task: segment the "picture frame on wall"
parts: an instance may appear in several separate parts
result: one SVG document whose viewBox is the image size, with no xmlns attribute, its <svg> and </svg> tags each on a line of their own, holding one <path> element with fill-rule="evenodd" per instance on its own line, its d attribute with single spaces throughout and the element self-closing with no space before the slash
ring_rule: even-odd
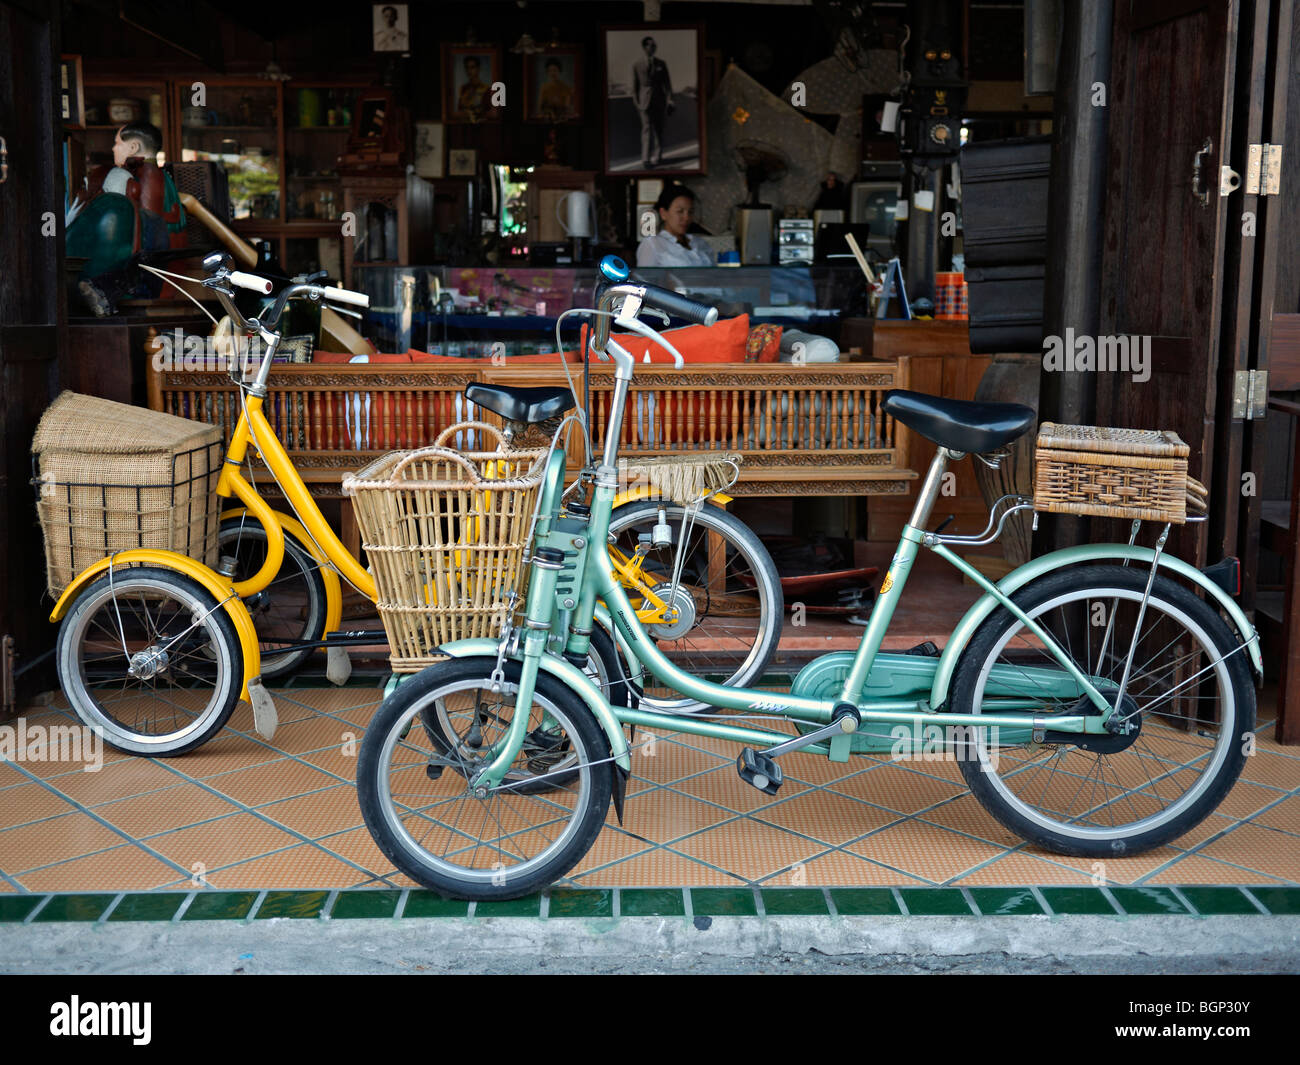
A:
<svg viewBox="0 0 1300 1065">
<path fill-rule="evenodd" d="M 372 50 L 376 52 L 386 52 L 409 53 L 410 47 L 408 4 L 372 4 Z"/>
<path fill-rule="evenodd" d="M 477 172 L 477 151 L 473 149 L 451 149 L 448 154 L 448 177 L 474 177 Z"/>
<path fill-rule="evenodd" d="M 602 53 L 604 60 L 604 118 L 605 174 L 633 177 L 659 175 L 675 177 L 704 174 L 706 156 L 703 75 L 703 27 L 699 24 L 647 24 L 602 27 Z"/>
<path fill-rule="evenodd" d="M 478 44 L 466 45 L 443 43 L 442 48 L 442 105 L 444 122 L 450 124 L 476 124 L 501 121 L 501 109 L 493 104 L 493 86 L 501 81 L 502 53 L 500 47 Z"/>
<path fill-rule="evenodd" d="M 62 55 L 59 64 L 59 92 L 62 126 L 66 129 L 81 130 L 85 128 L 85 112 L 82 67 L 82 57 L 78 55 Z"/>
<path fill-rule="evenodd" d="M 442 123 L 429 121 L 416 121 L 415 126 L 414 165 L 416 174 L 420 177 L 428 179 L 438 179 L 444 177 L 444 127 Z"/>
<path fill-rule="evenodd" d="M 524 55 L 524 103 L 527 122 L 557 124 L 575 123 L 582 120 L 584 95 L 582 49 L 573 45 L 553 45 L 540 52 Z"/>
</svg>

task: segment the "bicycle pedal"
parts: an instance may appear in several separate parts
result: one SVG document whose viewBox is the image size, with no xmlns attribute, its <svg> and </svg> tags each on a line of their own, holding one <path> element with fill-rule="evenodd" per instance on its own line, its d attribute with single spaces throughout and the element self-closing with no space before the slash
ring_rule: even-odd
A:
<svg viewBox="0 0 1300 1065">
<path fill-rule="evenodd" d="M 748 747 L 742 750 L 737 760 L 737 770 L 741 779 L 767 794 L 775 794 L 783 783 L 783 770 L 773 759 Z"/>
</svg>

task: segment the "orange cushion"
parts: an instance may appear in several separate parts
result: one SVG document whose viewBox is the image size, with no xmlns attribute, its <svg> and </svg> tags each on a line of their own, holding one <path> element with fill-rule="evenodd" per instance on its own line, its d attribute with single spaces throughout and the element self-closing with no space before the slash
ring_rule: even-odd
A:
<svg viewBox="0 0 1300 1065">
<path fill-rule="evenodd" d="M 358 357 L 349 352 L 330 352 L 319 350 L 313 352 L 312 363 L 333 364 L 345 364 Z"/>
<path fill-rule="evenodd" d="M 746 345 L 749 333 L 748 314 L 720 321 L 711 326 L 695 325 L 663 331 L 663 335 L 679 350 L 686 364 L 738 363 L 746 361 Z M 616 338 L 641 362 L 645 351 L 649 350 L 651 363 L 673 363 L 673 357 L 660 346 L 634 334 L 617 334 Z"/>
<path fill-rule="evenodd" d="M 411 361 L 417 363 L 434 363 L 479 366 L 491 363 L 491 357 L 464 357 L 440 355 L 412 349 L 407 353 Z M 545 364 L 560 365 L 560 357 L 554 353 L 505 356 L 505 365 L 509 366 L 516 365 Z M 577 361 L 578 353 L 574 351 L 563 352 L 565 361 L 572 362 Z"/>
<path fill-rule="evenodd" d="M 317 351 L 313 353 L 313 362 L 328 364 L 345 364 L 350 362 L 354 359 L 365 359 L 358 365 L 373 364 L 402 364 L 411 362 L 410 354 L 404 353 L 372 353 L 367 357 L 358 356 L 350 353 L 340 353 Z"/>
</svg>

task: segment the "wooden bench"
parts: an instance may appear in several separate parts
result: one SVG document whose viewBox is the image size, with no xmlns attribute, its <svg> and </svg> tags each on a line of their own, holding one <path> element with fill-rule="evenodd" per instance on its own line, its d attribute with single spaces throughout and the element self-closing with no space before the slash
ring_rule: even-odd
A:
<svg viewBox="0 0 1300 1065">
<path fill-rule="evenodd" d="M 908 467 L 908 432 L 880 409 L 882 396 L 890 388 L 907 386 L 907 359 L 886 362 L 805 365 L 767 364 L 689 365 L 681 371 L 657 366 L 638 368 L 625 416 L 621 454 L 628 458 L 720 451 L 742 455 L 741 478 L 733 493 L 738 496 L 851 495 L 903 495 L 917 474 Z M 322 498 L 339 497 L 341 478 L 388 451 L 428 445 L 446 427 L 462 420 L 500 421 L 464 399 L 464 387 L 475 382 L 521 385 L 566 385 L 560 366 L 517 367 L 470 363 L 464 369 L 415 364 L 282 365 L 271 370 L 265 413 L 307 484 Z M 239 392 L 225 372 L 149 369 L 147 381 L 150 408 L 219 425 L 228 440 L 239 415 Z M 602 441 L 614 382 L 609 367 L 591 369 L 593 436 Z M 568 446 L 571 466 L 580 466 L 584 453 L 575 433 Z M 580 397 L 581 366 L 572 367 Z"/>
</svg>

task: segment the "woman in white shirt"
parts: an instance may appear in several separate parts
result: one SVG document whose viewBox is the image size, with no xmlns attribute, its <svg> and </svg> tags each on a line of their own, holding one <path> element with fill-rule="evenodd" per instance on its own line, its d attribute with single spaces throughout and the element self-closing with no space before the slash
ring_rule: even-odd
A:
<svg viewBox="0 0 1300 1065">
<path fill-rule="evenodd" d="M 714 256 L 702 241 L 690 237 L 687 233 L 692 221 L 695 196 L 687 187 L 677 184 L 667 184 L 655 205 L 663 227 L 656 235 L 644 238 L 637 248 L 637 266 L 642 267 L 694 267 L 715 265 Z"/>
</svg>

